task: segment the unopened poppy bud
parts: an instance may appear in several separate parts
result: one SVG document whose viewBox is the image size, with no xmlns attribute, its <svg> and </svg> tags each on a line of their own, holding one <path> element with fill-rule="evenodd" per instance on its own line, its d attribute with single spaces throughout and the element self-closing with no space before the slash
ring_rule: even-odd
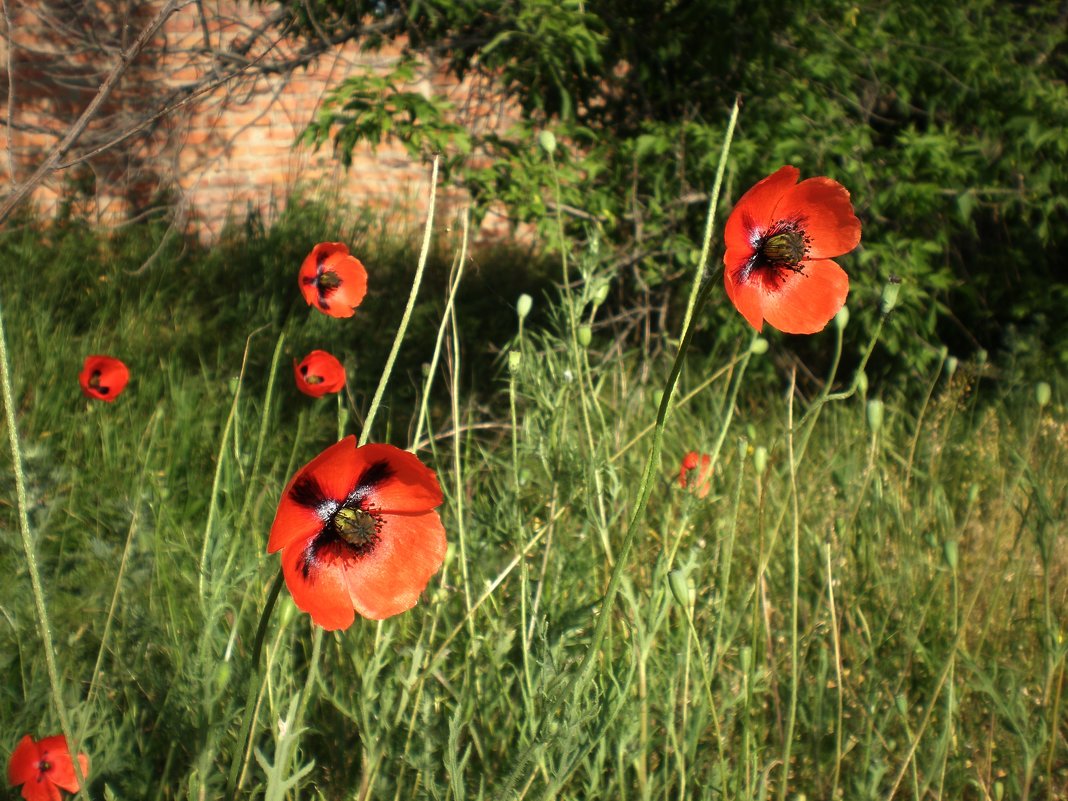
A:
<svg viewBox="0 0 1068 801">
<path fill-rule="evenodd" d="M 900 291 L 900 282 L 892 280 L 884 286 L 882 297 L 882 313 L 887 314 L 893 309 L 897 302 Z"/>
<path fill-rule="evenodd" d="M 878 399 L 870 399 L 867 405 L 867 417 L 869 425 L 873 432 L 878 432 L 881 428 L 883 422 L 884 410 L 884 402 Z"/>
<path fill-rule="evenodd" d="M 976 354 L 976 362 L 980 365 L 985 364 L 988 359 L 988 352 L 984 349 L 979 349 Z"/>
<path fill-rule="evenodd" d="M 580 346 L 584 348 L 588 348 L 592 340 L 592 332 L 589 325 L 581 325 L 577 332 L 577 339 Z"/>
<path fill-rule="evenodd" d="M 944 557 L 948 566 L 956 573 L 959 558 L 958 545 L 956 539 L 947 539 L 943 544 L 943 549 Z"/>
<path fill-rule="evenodd" d="M 848 324 L 850 315 L 849 314 L 849 310 L 847 306 L 843 306 L 837 313 L 835 316 L 834 321 L 836 328 L 840 331 L 844 330 Z"/>
<path fill-rule="evenodd" d="M 868 391 L 869 385 L 868 377 L 864 371 L 860 371 L 856 377 L 856 383 L 858 391 L 863 395 L 866 395 Z"/>
<path fill-rule="evenodd" d="M 899 714 L 903 717 L 907 715 L 908 706 L 906 697 L 902 694 L 898 694 L 895 698 L 895 705 Z"/>
<path fill-rule="evenodd" d="M 753 458 L 754 469 L 755 469 L 758 476 L 762 476 L 767 466 L 768 456 L 768 452 L 766 446 L 758 446 L 755 450 Z"/>
<path fill-rule="evenodd" d="M 539 133 L 539 144 L 550 156 L 556 151 L 556 139 L 554 134 L 548 130 L 544 130 Z"/>
<path fill-rule="evenodd" d="M 978 485 L 973 483 L 969 489 L 968 500 L 969 506 L 975 504 L 978 498 L 980 490 Z"/>
<path fill-rule="evenodd" d="M 1037 384 L 1035 390 L 1035 395 L 1037 403 L 1040 408 L 1044 407 L 1049 404 L 1051 397 L 1051 386 L 1046 382 L 1042 381 Z"/>
<path fill-rule="evenodd" d="M 508 357 L 508 368 L 511 373 L 514 373 L 518 371 L 520 367 L 522 359 L 522 352 L 514 350 L 509 352 Z"/>
<path fill-rule="evenodd" d="M 947 377 L 951 379 L 955 373 L 959 365 L 959 360 L 954 356 L 948 356 L 945 363 L 945 369 Z"/>
<path fill-rule="evenodd" d="M 692 608 L 694 601 L 694 588 L 692 582 L 689 581 L 684 571 L 679 568 L 670 572 L 668 576 L 669 587 L 673 597 L 683 608 L 688 609 Z"/>
<path fill-rule="evenodd" d="M 995 801 L 1003 801 L 1004 793 L 1004 785 L 1002 781 L 998 780 L 994 782 L 994 793 Z"/>
<path fill-rule="evenodd" d="M 755 355 L 761 355 L 767 352 L 769 345 L 768 341 L 762 337 L 756 337 L 752 342 L 750 346 L 750 352 Z"/>
<path fill-rule="evenodd" d="M 606 301 L 610 287 L 608 281 L 602 281 L 597 284 L 594 290 L 592 299 L 595 306 L 600 306 Z"/>
<path fill-rule="evenodd" d="M 532 299 L 530 295 L 523 293 L 518 297 L 516 309 L 518 317 L 522 320 L 528 316 L 532 307 Z"/>
<path fill-rule="evenodd" d="M 741 436 L 738 441 L 739 456 L 743 459 L 748 455 L 749 449 L 749 443 L 747 439 Z"/>
</svg>

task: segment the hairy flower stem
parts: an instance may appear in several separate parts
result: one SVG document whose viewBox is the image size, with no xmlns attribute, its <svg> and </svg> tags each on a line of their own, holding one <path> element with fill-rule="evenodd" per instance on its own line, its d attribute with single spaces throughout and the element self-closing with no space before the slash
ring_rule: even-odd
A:
<svg viewBox="0 0 1068 801">
<path fill-rule="evenodd" d="M 67 710 L 63 702 L 64 697 L 56 664 L 55 655 L 43 590 L 28 518 L 28 502 L 25 485 L 25 479 L 16 425 L 10 365 L 2 316 L 0 312 L 0 387 L 2 391 L 7 429 L 16 489 L 19 526 L 42 642 L 53 702 L 60 722 L 61 729 L 70 748 L 75 775 L 79 784 L 79 797 L 87 797 L 80 762 L 76 757 L 78 745 L 73 739 L 73 732 Z"/>
</svg>

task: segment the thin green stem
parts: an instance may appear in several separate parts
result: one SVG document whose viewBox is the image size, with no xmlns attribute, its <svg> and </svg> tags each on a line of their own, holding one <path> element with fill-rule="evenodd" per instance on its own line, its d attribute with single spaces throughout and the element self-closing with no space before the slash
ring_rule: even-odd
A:
<svg viewBox="0 0 1068 801">
<path fill-rule="evenodd" d="M 250 665 L 250 673 L 238 744 L 233 756 L 227 787 L 226 797 L 236 801 L 238 790 L 238 776 L 245 752 L 249 747 L 252 732 L 253 716 L 262 677 L 261 663 L 262 653 L 269 621 L 279 595 L 284 576 L 280 568 L 269 591 L 259 622 L 253 644 Z"/>
<path fill-rule="evenodd" d="M 392 369 L 406 332 L 419 290 L 429 253 L 433 224 L 439 163 L 439 158 L 435 156 L 432 168 L 428 211 L 422 247 L 408 300 L 392 346 L 364 422 L 358 443 L 361 447 L 369 441 L 372 425 L 386 388 Z"/>
<path fill-rule="evenodd" d="M 0 386 L 2 390 L 10 450 L 15 481 L 20 533 L 31 583 L 39 630 L 41 635 L 48 676 L 53 700 L 62 731 L 73 754 L 77 754 L 78 744 L 73 738 L 73 731 L 67 710 L 63 702 L 63 690 L 56 665 L 54 645 L 28 517 L 28 500 L 26 491 L 24 471 L 16 424 L 10 363 L 2 314 L 0 310 Z M 74 770 L 80 788 L 78 796 L 87 797 L 85 782 L 78 759 L 72 759 Z"/>
<path fill-rule="evenodd" d="M 788 433 L 787 440 L 790 475 L 790 500 L 793 522 L 791 532 L 791 645 L 790 699 L 783 747 L 782 778 L 779 790 L 779 801 L 785 801 L 789 780 L 793 736 L 796 720 L 797 702 L 800 668 L 799 663 L 799 639 L 798 622 L 800 557 L 799 548 L 800 524 L 800 511 L 797 482 L 797 464 L 794 457 L 793 413 L 796 384 L 796 372 L 791 372 L 788 407 Z"/>
<path fill-rule="evenodd" d="M 438 331 L 432 356 L 425 381 L 414 435 L 411 441 L 411 450 L 415 450 L 421 439 L 424 424 L 428 417 L 428 404 L 447 327 L 467 258 L 469 235 L 469 210 L 465 209 L 462 216 L 462 240 L 460 257 L 454 268 L 445 308 Z"/>
</svg>

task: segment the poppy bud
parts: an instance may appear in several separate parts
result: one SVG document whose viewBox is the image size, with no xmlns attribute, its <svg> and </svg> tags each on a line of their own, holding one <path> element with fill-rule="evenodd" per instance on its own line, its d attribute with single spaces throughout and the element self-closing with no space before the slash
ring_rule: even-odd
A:
<svg viewBox="0 0 1068 801">
<path fill-rule="evenodd" d="M 948 356 L 945 363 L 945 370 L 948 378 L 952 378 L 956 371 L 959 365 L 959 360 L 953 356 Z"/>
<path fill-rule="evenodd" d="M 884 286 L 882 297 L 882 314 L 887 314 L 893 309 L 897 302 L 900 291 L 900 282 L 891 281 Z"/>
<path fill-rule="evenodd" d="M 895 698 L 895 705 L 899 714 L 903 717 L 907 716 L 908 706 L 906 697 L 902 694 L 898 694 Z"/>
<path fill-rule="evenodd" d="M 1004 793 L 1004 785 L 1002 781 L 998 780 L 994 782 L 994 791 L 995 801 L 1003 801 Z"/>
<path fill-rule="evenodd" d="M 670 572 L 668 576 L 670 590 L 674 598 L 683 608 L 688 610 L 693 607 L 694 599 L 694 587 L 693 582 L 688 579 L 684 571 L 679 568 Z"/>
<path fill-rule="evenodd" d="M 943 549 L 944 557 L 948 566 L 956 573 L 959 557 L 957 540 L 953 539 L 947 539 L 943 544 Z"/>
<path fill-rule="evenodd" d="M 599 306 L 603 304 L 607 298 L 610 287 L 608 281 L 602 281 L 597 283 L 593 293 L 593 302 L 595 306 Z"/>
<path fill-rule="evenodd" d="M 767 466 L 768 456 L 768 452 L 766 446 L 758 446 L 755 450 L 753 458 L 754 468 L 758 476 L 762 476 Z"/>
<path fill-rule="evenodd" d="M 834 318 L 834 322 L 837 329 L 840 331 L 844 330 L 848 324 L 849 320 L 849 311 L 847 306 L 843 306 L 836 314 Z"/>
<path fill-rule="evenodd" d="M 1037 403 L 1040 408 L 1045 407 L 1050 402 L 1051 396 L 1051 387 L 1047 382 L 1043 381 L 1037 384 L 1035 390 L 1035 395 Z"/>
<path fill-rule="evenodd" d="M 525 319 L 529 314 L 532 308 L 532 297 L 528 294 L 524 293 L 518 297 L 516 309 L 519 319 L 521 320 Z"/>
<path fill-rule="evenodd" d="M 865 372 L 861 370 L 856 377 L 856 384 L 859 391 L 862 395 L 866 395 L 869 387 L 869 383 L 868 378 Z"/>
<path fill-rule="evenodd" d="M 549 155 L 553 155 L 556 149 L 556 139 L 554 134 L 548 130 L 544 130 L 539 133 L 539 144 Z"/>
<path fill-rule="evenodd" d="M 513 350 L 508 353 L 508 368 L 511 373 L 514 373 L 518 371 L 520 367 L 522 359 L 522 352 Z"/>
<path fill-rule="evenodd" d="M 739 656 L 740 668 L 742 673 L 748 675 L 752 662 L 752 650 L 750 646 L 744 646 L 740 649 Z"/>
<path fill-rule="evenodd" d="M 975 357 L 978 364 L 981 365 L 985 364 L 988 359 L 988 352 L 984 349 L 979 349 L 977 352 Z"/>
<path fill-rule="evenodd" d="M 769 342 L 762 337 L 756 337 L 752 342 L 750 346 L 750 353 L 757 355 L 761 355 L 767 352 L 769 348 Z"/>
<path fill-rule="evenodd" d="M 878 432 L 882 426 L 884 413 L 884 403 L 878 399 L 870 399 L 867 405 L 867 417 L 869 425 L 873 432 Z"/>
<path fill-rule="evenodd" d="M 588 348 L 592 340 L 592 332 L 590 326 L 586 325 L 579 326 L 577 333 L 577 337 L 579 345 L 584 348 Z"/>
</svg>

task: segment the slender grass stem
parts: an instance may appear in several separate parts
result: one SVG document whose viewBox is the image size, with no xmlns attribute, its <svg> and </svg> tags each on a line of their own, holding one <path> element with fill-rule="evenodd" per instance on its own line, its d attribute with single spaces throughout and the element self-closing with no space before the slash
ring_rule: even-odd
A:
<svg viewBox="0 0 1068 801">
<path fill-rule="evenodd" d="M 369 441 L 374 420 L 390 377 L 391 372 L 405 335 L 418 294 L 429 253 L 432 235 L 439 164 L 439 157 L 435 156 L 432 168 L 428 209 L 423 241 L 409 297 L 390 351 L 368 410 L 358 442 L 361 447 Z"/>
<path fill-rule="evenodd" d="M 3 396 L 6 423 L 16 489 L 19 527 L 28 573 L 30 578 L 39 631 L 41 636 L 52 699 L 64 735 L 73 754 L 77 754 L 78 744 L 73 738 L 73 731 L 68 711 L 64 703 L 63 688 L 56 665 L 55 652 L 43 589 L 28 517 L 28 499 L 14 408 L 13 387 L 2 310 L 0 306 L 0 386 Z M 88 798 L 79 760 L 75 758 L 72 762 L 79 785 L 79 797 Z"/>
</svg>

